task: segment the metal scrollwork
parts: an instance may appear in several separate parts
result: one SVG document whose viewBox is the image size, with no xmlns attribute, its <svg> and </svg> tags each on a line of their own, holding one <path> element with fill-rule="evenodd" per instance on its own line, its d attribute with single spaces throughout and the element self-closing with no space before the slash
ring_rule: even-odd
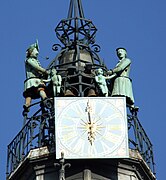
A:
<svg viewBox="0 0 166 180">
<path fill-rule="evenodd" d="M 101 47 L 99 45 L 95 44 L 90 47 L 93 48 L 94 52 L 98 53 L 99 52 L 101 51 Z"/>
<path fill-rule="evenodd" d="M 58 51 L 60 47 L 61 48 L 62 48 L 60 44 L 54 44 L 52 47 L 53 52 L 54 51 Z"/>
</svg>

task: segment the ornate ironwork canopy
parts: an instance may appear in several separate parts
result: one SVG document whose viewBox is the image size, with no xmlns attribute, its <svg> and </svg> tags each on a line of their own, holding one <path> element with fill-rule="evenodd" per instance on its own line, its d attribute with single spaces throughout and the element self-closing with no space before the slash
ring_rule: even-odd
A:
<svg viewBox="0 0 166 180">
<path fill-rule="evenodd" d="M 57 37 L 63 45 L 58 44 L 54 44 L 52 48 L 55 51 L 59 50 L 58 54 L 52 61 L 47 68 L 55 67 L 58 72 L 62 77 L 63 81 L 63 91 L 64 95 L 71 96 L 73 93 L 73 96 L 89 96 L 94 95 L 95 85 L 94 77 L 96 68 L 101 68 L 105 70 L 107 69 L 103 61 L 98 54 L 100 51 L 100 46 L 95 44 L 95 38 L 97 29 L 91 20 L 85 19 L 81 0 L 71 0 L 70 2 L 68 14 L 67 18 L 61 20 L 55 29 L 55 34 L 56 32 Z"/>
</svg>

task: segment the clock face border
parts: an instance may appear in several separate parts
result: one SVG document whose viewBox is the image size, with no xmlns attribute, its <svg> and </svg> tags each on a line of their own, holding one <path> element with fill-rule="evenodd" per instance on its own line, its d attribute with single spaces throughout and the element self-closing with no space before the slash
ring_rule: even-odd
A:
<svg viewBox="0 0 166 180">
<path fill-rule="evenodd" d="M 61 158 L 61 154 L 63 151 L 65 159 L 88 159 L 111 158 L 129 158 L 128 135 L 128 127 L 126 111 L 126 101 L 125 97 L 55 97 L 54 101 L 55 107 L 55 127 L 56 157 L 57 159 Z M 87 128 L 87 126 L 89 123 L 89 119 L 87 109 L 87 105 L 89 101 L 92 109 L 91 114 L 93 123 L 96 125 L 94 131 Z M 93 139 L 91 143 L 89 139 Z M 92 137 L 94 133 L 94 138 Z"/>
</svg>

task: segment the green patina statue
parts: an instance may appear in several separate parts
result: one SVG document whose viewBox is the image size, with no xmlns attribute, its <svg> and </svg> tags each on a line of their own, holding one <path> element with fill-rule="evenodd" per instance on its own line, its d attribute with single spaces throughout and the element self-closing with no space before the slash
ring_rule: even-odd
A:
<svg viewBox="0 0 166 180">
<path fill-rule="evenodd" d="M 57 72 L 55 68 L 52 68 L 50 73 L 50 77 L 46 80 L 42 80 L 45 82 L 52 82 L 53 87 L 54 97 L 60 94 L 61 89 L 62 77 L 61 76 L 57 74 Z"/>
<path fill-rule="evenodd" d="M 45 92 L 45 83 L 41 80 L 45 77 L 47 78 L 48 73 L 41 65 L 37 58 L 39 53 L 39 49 L 38 42 L 37 40 L 36 43 L 31 45 L 27 50 L 26 53 L 25 67 L 26 75 L 26 79 L 24 82 L 24 90 L 23 95 L 25 98 L 24 111 L 28 112 L 29 110 L 28 106 L 29 107 L 32 99 L 36 99 L 41 97 L 42 99 L 43 100 L 47 98 L 47 96 Z"/>
<path fill-rule="evenodd" d="M 129 77 L 131 62 L 131 60 L 127 58 L 127 52 L 125 48 L 117 48 L 116 50 L 119 61 L 115 68 L 112 70 L 108 71 L 108 74 L 111 75 L 113 74 L 117 76 L 116 77 L 114 81 L 112 93 L 112 96 L 124 96 L 126 97 L 126 101 L 127 103 L 130 107 L 134 107 L 134 99 L 133 95 L 131 79 Z"/>
<path fill-rule="evenodd" d="M 104 76 L 103 74 L 103 70 L 100 68 L 96 70 L 96 73 L 95 80 L 97 83 L 103 95 L 106 97 L 108 96 L 108 89 L 106 80 L 109 79 L 111 79 L 116 76 L 114 74 L 111 76 Z"/>
</svg>

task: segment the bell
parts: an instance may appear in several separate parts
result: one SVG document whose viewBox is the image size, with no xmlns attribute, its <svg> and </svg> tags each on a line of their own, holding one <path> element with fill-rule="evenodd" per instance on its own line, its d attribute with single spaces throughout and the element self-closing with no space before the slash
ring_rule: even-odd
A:
<svg viewBox="0 0 166 180">
<path fill-rule="evenodd" d="M 73 65 L 77 67 L 77 66 L 81 66 L 84 67 L 85 65 L 85 63 L 91 63 L 93 62 L 92 59 L 90 52 L 85 49 L 84 50 L 80 50 L 78 55 L 77 52 L 77 51 L 73 49 L 71 50 L 69 50 L 63 53 L 60 59 L 60 64 L 64 66 L 63 67 L 69 68 L 67 67 L 72 64 Z M 79 55 L 79 60 L 78 58 Z M 80 63 L 77 62 L 79 61 Z"/>
<path fill-rule="evenodd" d="M 71 97 L 75 96 L 71 90 L 67 89 L 64 95 L 64 96 Z"/>
<path fill-rule="evenodd" d="M 70 66 L 67 68 L 68 74 L 69 75 L 74 75 L 74 74 L 76 71 L 76 67 L 74 66 Z"/>
<path fill-rule="evenodd" d="M 90 89 L 88 92 L 88 95 L 86 96 L 91 97 L 95 97 L 96 95 L 95 90 L 94 89 Z"/>
<path fill-rule="evenodd" d="M 85 71 L 84 72 L 88 74 L 91 74 L 92 67 L 92 63 L 87 63 L 85 66 Z"/>
</svg>

